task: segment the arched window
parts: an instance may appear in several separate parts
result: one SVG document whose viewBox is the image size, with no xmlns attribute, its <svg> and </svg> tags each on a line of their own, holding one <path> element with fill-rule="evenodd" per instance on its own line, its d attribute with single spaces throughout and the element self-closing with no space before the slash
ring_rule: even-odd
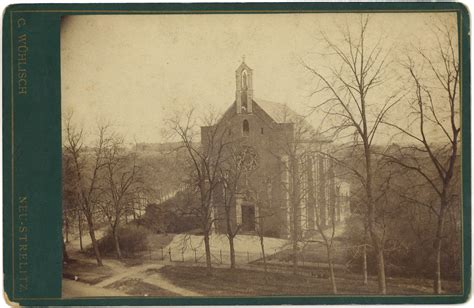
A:
<svg viewBox="0 0 474 308">
<path fill-rule="evenodd" d="M 245 71 L 243 71 L 242 76 L 242 81 L 241 79 L 242 84 L 241 99 L 241 105 L 243 110 L 245 110 L 245 113 L 248 109 L 247 94 L 248 85 L 247 74 L 247 72 Z"/>
<path fill-rule="evenodd" d="M 248 136 L 249 134 L 249 122 L 246 120 L 244 120 L 243 123 L 243 134 L 244 136 Z"/>
<path fill-rule="evenodd" d="M 244 90 L 248 89 L 247 73 L 245 70 L 242 75 L 242 87 Z"/>
</svg>

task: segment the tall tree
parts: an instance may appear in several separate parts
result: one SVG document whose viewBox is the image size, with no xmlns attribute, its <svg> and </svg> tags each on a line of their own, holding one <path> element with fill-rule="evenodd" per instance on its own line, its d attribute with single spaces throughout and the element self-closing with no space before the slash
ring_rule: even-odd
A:
<svg viewBox="0 0 474 308">
<path fill-rule="evenodd" d="M 235 256 L 234 239 L 242 225 L 235 221 L 234 217 L 235 214 L 234 205 L 236 201 L 236 195 L 241 187 L 240 182 L 244 168 L 246 157 L 245 151 L 238 153 L 239 149 L 230 147 L 227 151 L 229 155 L 228 159 L 223 160 L 223 164 L 220 168 L 220 178 L 222 190 L 222 199 L 223 215 L 222 219 L 225 224 L 226 233 L 229 243 L 230 265 L 231 270 L 235 268 Z M 219 212 L 218 208 L 215 209 Z"/>
<path fill-rule="evenodd" d="M 389 126 L 395 128 L 417 145 L 410 148 L 396 157 L 391 155 L 392 161 L 421 176 L 431 186 L 432 190 L 438 197 L 438 203 L 423 203 L 436 215 L 437 219 L 433 243 L 435 258 L 434 280 L 433 287 L 435 293 L 440 294 L 442 290 L 441 255 L 445 230 L 446 217 L 452 204 L 450 195 L 454 194 L 453 177 L 459 170 L 458 160 L 461 131 L 459 117 L 459 84 L 460 72 L 458 50 L 457 28 L 455 22 L 440 21 L 432 26 L 437 44 L 433 51 L 417 47 L 414 55 L 408 55 L 404 67 L 411 85 L 412 94 L 406 105 L 411 109 L 410 118 L 410 123 L 406 128 L 396 123 L 384 122 Z"/>
<path fill-rule="evenodd" d="M 138 167 L 136 161 L 136 157 L 135 153 L 127 153 L 123 143 L 123 138 L 116 136 L 112 136 L 106 148 L 104 148 L 104 166 L 102 174 L 103 178 L 103 184 L 101 189 L 102 197 L 99 203 L 99 207 L 109 223 L 111 230 L 118 259 L 122 259 L 122 254 L 119 242 L 119 228 L 122 218 L 127 214 L 126 211 L 130 206 L 138 193 L 141 181 L 138 174 Z"/>
<path fill-rule="evenodd" d="M 65 152 L 62 156 L 62 173 L 63 179 L 62 188 L 63 194 L 62 198 L 63 206 L 63 214 L 65 221 L 67 218 L 66 235 L 66 244 L 68 241 L 68 233 L 72 221 L 77 218 L 78 219 L 77 223 L 78 225 L 80 249 L 81 251 L 83 250 L 82 239 L 82 208 L 80 204 L 80 198 L 79 194 L 78 185 L 76 178 L 75 167 L 74 167 L 72 158 L 69 154 Z"/>
<path fill-rule="evenodd" d="M 102 266 L 102 259 L 95 234 L 95 216 L 99 196 L 98 192 L 99 188 L 99 174 L 104 165 L 104 149 L 109 141 L 108 136 L 107 126 L 99 126 L 97 139 L 90 153 L 86 153 L 85 147 L 83 143 L 83 130 L 75 127 L 72 122 L 72 114 L 66 117 L 65 130 L 65 135 L 64 148 L 67 154 L 71 156 L 73 167 L 74 167 L 75 179 L 78 188 L 79 202 L 83 213 L 86 219 L 92 244 L 98 266 Z"/>
<path fill-rule="evenodd" d="M 379 126 L 389 110 L 401 99 L 397 96 L 390 95 L 383 98 L 372 95 L 374 91 L 382 85 L 386 77 L 387 55 L 384 51 L 381 40 L 374 41 L 369 32 L 369 16 L 360 14 L 358 27 L 348 27 L 342 31 L 342 43 L 336 43 L 323 32 L 323 39 L 331 53 L 325 55 L 330 67 L 311 65 L 302 60 L 302 64 L 313 77 L 318 81 L 313 94 L 325 95 L 326 99 L 313 107 L 335 121 L 332 129 L 336 135 L 349 129 L 354 136 L 354 140 L 363 148 L 363 167 L 361 172 L 355 170 L 355 174 L 362 184 L 365 192 L 367 221 L 369 234 L 377 256 L 377 268 L 379 292 L 386 295 L 386 287 L 384 253 L 383 241 L 377 223 L 376 212 L 378 205 L 375 200 L 373 182 L 374 169 L 373 142 L 378 133 Z"/>
<path fill-rule="evenodd" d="M 254 218 L 256 218 L 256 231 L 259 237 L 262 256 L 262 260 L 264 265 L 265 282 L 269 278 L 267 277 L 268 273 L 267 259 L 265 247 L 264 237 L 266 229 L 266 225 L 265 223 L 267 219 L 275 215 L 275 211 L 271 209 L 272 197 L 272 179 L 270 176 L 266 176 L 262 179 L 265 186 L 265 190 L 262 195 L 257 193 L 257 197 L 258 215 Z"/>
<path fill-rule="evenodd" d="M 335 181 L 334 164 L 332 160 L 330 160 L 330 166 L 328 172 L 328 185 L 324 185 L 324 189 L 329 188 L 329 204 L 328 208 L 330 212 L 328 213 L 327 217 L 321 217 L 320 211 L 316 211 L 316 217 L 315 222 L 318 232 L 321 236 L 322 240 L 312 240 L 323 244 L 326 249 L 327 260 L 328 264 L 330 281 L 332 286 L 333 294 L 337 294 L 337 285 L 335 277 L 333 256 L 334 250 L 334 240 L 336 233 L 337 218 L 336 211 L 336 187 L 334 181 Z M 324 219 L 330 222 L 328 224 L 324 221 Z"/>
<path fill-rule="evenodd" d="M 63 183 L 62 187 L 63 195 L 62 201 L 63 219 L 65 242 L 69 244 L 70 222 L 71 218 L 74 217 L 74 214 L 76 207 L 77 202 L 76 197 L 76 189 L 74 181 L 71 181 L 74 175 L 73 171 L 71 164 L 71 158 L 67 155 L 62 155 L 62 173 Z"/>
<path fill-rule="evenodd" d="M 199 133 L 198 130 L 199 127 L 194 116 L 194 108 L 183 114 L 177 114 L 174 118 L 167 120 L 169 129 L 172 136 L 178 137 L 180 141 L 180 148 L 185 150 L 187 154 L 187 161 L 191 185 L 199 192 L 199 207 L 193 211 L 200 223 L 204 238 L 207 275 L 212 275 L 212 269 L 210 243 L 210 236 L 214 223 L 217 219 L 213 210 L 213 197 L 220 180 L 220 167 L 224 159 L 224 153 L 226 146 L 226 140 L 227 130 L 219 126 L 217 122 L 217 117 L 211 114 L 205 119 L 201 129 L 201 140 L 196 140 Z"/>
</svg>

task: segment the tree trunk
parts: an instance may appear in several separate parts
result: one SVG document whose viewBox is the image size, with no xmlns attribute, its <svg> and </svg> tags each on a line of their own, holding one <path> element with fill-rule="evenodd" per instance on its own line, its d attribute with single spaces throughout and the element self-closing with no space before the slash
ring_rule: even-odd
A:
<svg viewBox="0 0 474 308">
<path fill-rule="evenodd" d="M 367 246 L 364 242 L 363 249 L 363 274 L 364 282 L 363 280 L 364 285 L 367 285 L 368 283 L 367 263 Z"/>
<path fill-rule="evenodd" d="M 229 239 L 230 257 L 230 267 L 231 269 L 235 269 L 235 255 L 234 242 L 234 238 L 231 236 L 229 236 L 228 239 Z"/>
<path fill-rule="evenodd" d="M 366 164 L 366 188 L 368 211 L 367 215 L 368 221 L 368 228 L 373 245 L 376 253 L 377 261 L 377 270 L 379 290 L 379 294 L 386 294 L 386 289 L 385 268 L 384 261 L 383 246 L 377 235 L 377 232 L 375 224 L 375 204 L 373 199 L 372 190 L 372 180 L 371 157 L 371 151 L 367 139 L 365 139 L 364 144 L 364 149 Z"/>
<path fill-rule="evenodd" d="M 118 233 L 118 232 L 115 227 L 112 232 L 113 234 L 115 247 L 116 249 L 117 257 L 118 259 L 122 259 L 122 253 L 120 247 Z"/>
<path fill-rule="evenodd" d="M 65 242 L 68 243 L 69 243 L 69 221 L 67 213 L 65 216 Z"/>
<path fill-rule="evenodd" d="M 435 275 L 434 280 L 433 289 L 436 294 L 441 294 L 442 292 L 441 271 L 441 239 L 436 237 L 435 242 L 435 250 L 436 256 L 435 271 Z"/>
<path fill-rule="evenodd" d="M 386 294 L 386 284 L 385 271 L 384 258 L 383 249 L 378 248 L 376 252 L 377 254 L 377 262 L 378 278 L 379 292 L 382 294 Z"/>
<path fill-rule="evenodd" d="M 332 256 L 331 249 L 333 249 L 329 246 L 327 246 L 327 256 L 330 275 L 330 279 L 332 284 L 333 294 L 337 294 L 337 287 L 335 278 L 334 267 L 332 260 Z"/>
<path fill-rule="evenodd" d="M 293 239 L 293 246 L 292 250 L 293 254 L 292 253 L 293 270 L 293 274 L 296 275 L 298 270 L 298 262 L 297 257 L 298 247 L 296 239 Z M 293 232 L 295 232 L 294 229 Z"/>
<path fill-rule="evenodd" d="M 229 243 L 230 263 L 230 269 L 235 269 L 235 255 L 234 238 L 236 234 L 236 232 L 234 233 L 232 229 L 231 214 L 229 203 L 231 202 L 227 201 L 227 197 L 225 197 L 225 218 L 227 234 L 228 239 Z"/>
<path fill-rule="evenodd" d="M 296 210 L 296 206 L 293 202 L 292 207 L 292 215 L 293 219 L 292 228 L 292 248 L 293 256 L 292 254 L 293 270 L 293 274 L 296 275 L 298 271 L 298 241 L 297 243 L 298 235 L 297 214 Z"/>
<path fill-rule="evenodd" d="M 290 162 L 290 171 L 292 175 L 291 182 L 289 185 L 291 192 L 291 218 L 293 219 L 291 223 L 292 227 L 292 234 L 293 270 L 293 274 L 296 275 L 298 270 L 298 239 L 299 233 L 298 222 L 298 208 L 300 204 L 300 201 L 298 193 L 299 193 L 298 181 L 297 176 L 299 171 L 297 167 L 297 163 L 295 161 L 294 155 L 291 155 Z"/>
<path fill-rule="evenodd" d="M 372 241 L 373 246 L 376 254 L 377 266 L 377 271 L 379 291 L 380 294 L 386 294 L 386 283 L 385 270 L 384 257 L 383 246 L 380 242 L 382 241 L 377 237 L 375 227 L 375 222 L 373 204 L 372 206 L 371 213 L 369 213 L 369 231 Z M 371 197 L 368 199 L 371 200 Z M 368 201 L 371 202 L 373 201 Z"/>
<path fill-rule="evenodd" d="M 262 257 L 264 265 L 265 282 L 267 279 L 267 267 L 265 251 L 264 244 L 264 238 L 262 234 L 260 236 L 260 244 L 262 253 Z"/>
<path fill-rule="evenodd" d="M 78 221 L 79 235 L 80 251 L 83 251 L 83 247 L 82 234 L 82 217 L 81 212 L 82 211 L 78 210 Z"/>
<path fill-rule="evenodd" d="M 63 261 L 64 263 L 68 263 L 70 260 L 68 255 L 66 249 L 64 241 L 63 242 Z"/>
<path fill-rule="evenodd" d="M 211 276 L 212 274 L 212 270 L 211 255 L 210 246 L 209 231 L 207 230 L 205 230 L 204 239 L 205 248 L 206 260 L 206 274 L 207 276 Z"/>
<path fill-rule="evenodd" d="M 102 266 L 103 265 L 101 256 L 97 241 L 95 235 L 94 227 L 93 222 L 93 218 L 92 220 L 91 214 L 86 215 L 86 217 L 88 225 L 89 233 L 93 247 L 98 266 Z"/>
<path fill-rule="evenodd" d="M 442 294 L 441 266 L 441 261 L 442 243 L 442 239 L 444 226 L 445 210 L 447 202 L 445 200 L 441 200 L 441 206 L 440 211 L 437 222 L 436 237 L 434 243 L 434 247 L 436 256 L 435 267 L 435 275 L 433 285 L 433 291 L 437 294 Z"/>
</svg>

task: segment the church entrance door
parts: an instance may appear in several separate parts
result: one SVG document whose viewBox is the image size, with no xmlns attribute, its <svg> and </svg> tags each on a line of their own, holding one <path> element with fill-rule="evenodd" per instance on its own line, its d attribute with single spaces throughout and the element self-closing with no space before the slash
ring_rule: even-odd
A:
<svg viewBox="0 0 474 308">
<path fill-rule="evenodd" d="M 255 231 L 255 210 L 254 206 L 250 205 L 242 205 L 242 231 L 246 232 L 251 231 Z"/>
</svg>

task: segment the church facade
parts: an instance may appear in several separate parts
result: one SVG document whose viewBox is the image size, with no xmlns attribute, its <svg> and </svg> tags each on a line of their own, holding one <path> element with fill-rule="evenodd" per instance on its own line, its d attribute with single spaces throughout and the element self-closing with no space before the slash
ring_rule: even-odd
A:
<svg viewBox="0 0 474 308">
<path fill-rule="evenodd" d="M 236 83 L 235 100 L 215 125 L 201 127 L 201 142 L 204 149 L 223 148 L 219 155 L 222 162 L 219 166 L 222 179 L 213 190 L 212 203 L 215 230 L 220 233 L 228 232 L 228 225 L 240 233 L 254 234 L 260 232 L 266 236 L 288 238 L 295 229 L 299 235 L 305 236 L 317 232 L 318 226 L 324 228 L 335 222 L 342 222 L 349 212 L 349 185 L 335 176 L 335 165 L 321 153 L 330 148 L 332 141 L 322 138 L 306 120 L 285 105 L 254 98 L 253 71 L 244 61 L 235 72 Z"/>
</svg>

